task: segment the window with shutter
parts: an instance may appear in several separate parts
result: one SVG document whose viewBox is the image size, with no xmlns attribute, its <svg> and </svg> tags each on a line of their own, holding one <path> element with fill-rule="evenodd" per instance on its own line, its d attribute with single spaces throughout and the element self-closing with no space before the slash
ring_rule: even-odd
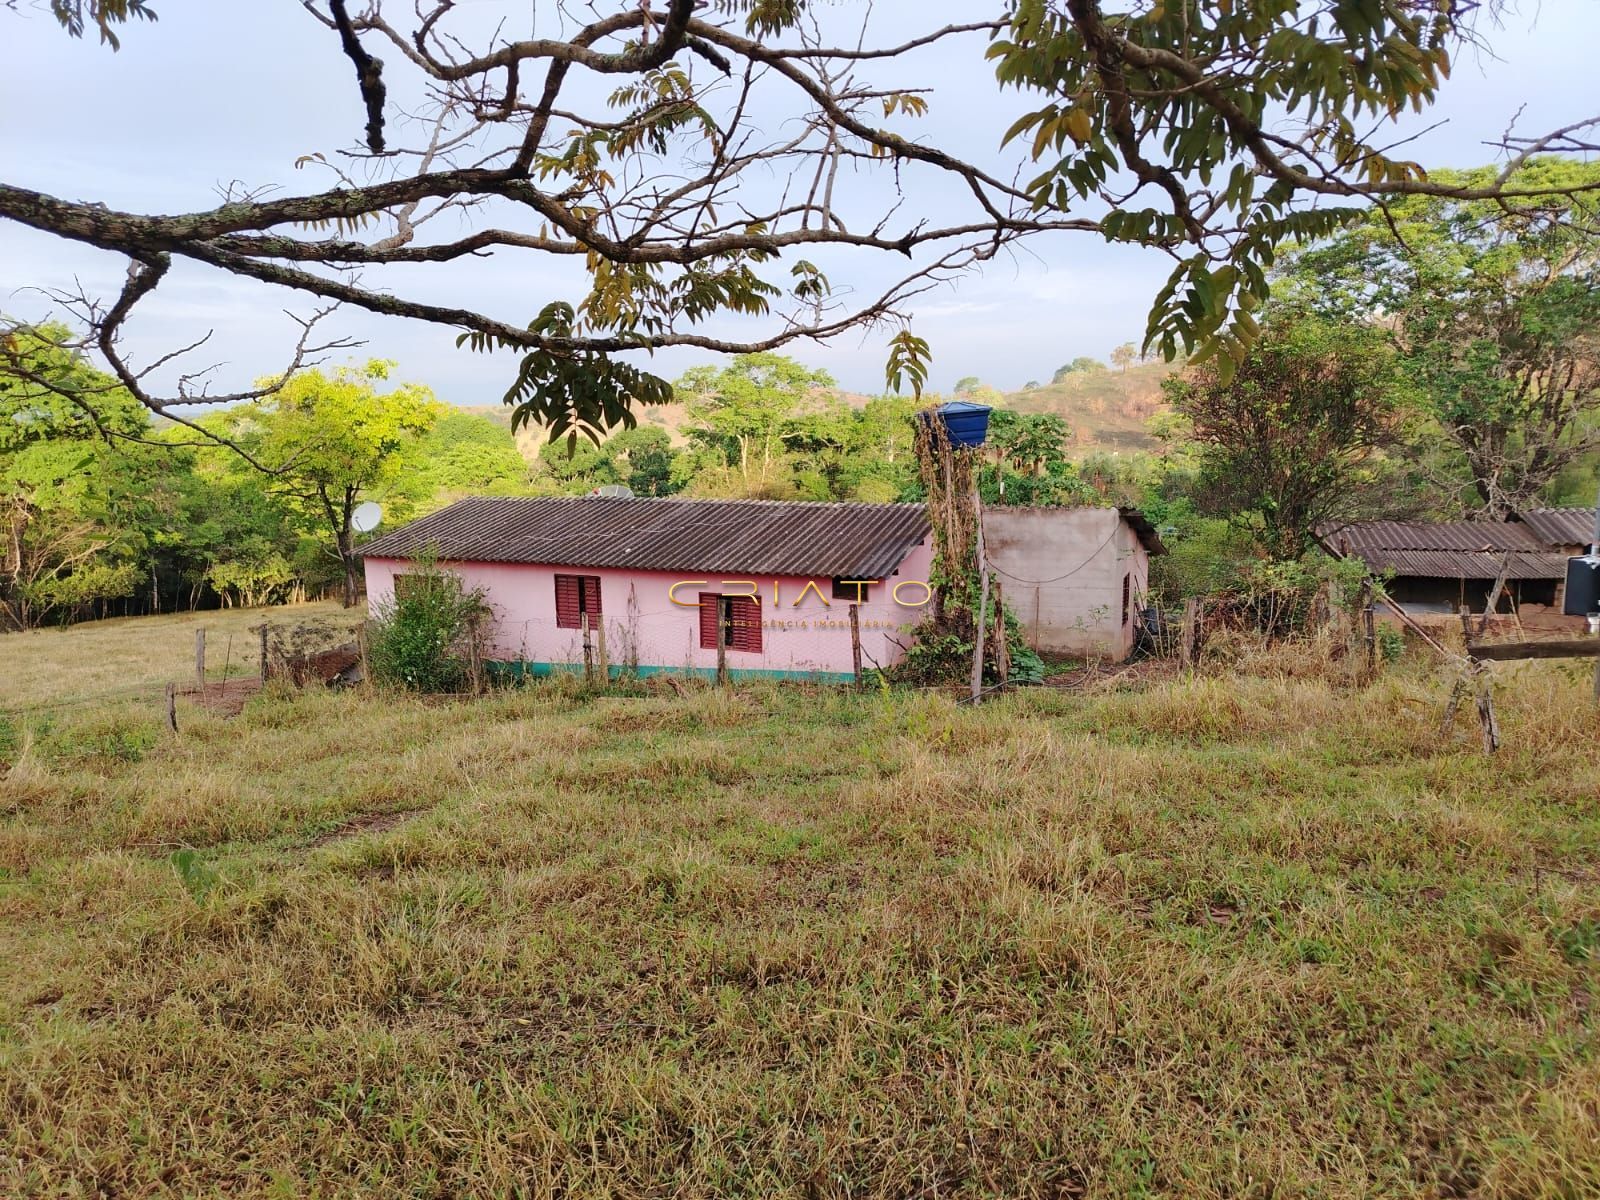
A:
<svg viewBox="0 0 1600 1200">
<path fill-rule="evenodd" d="M 724 612 L 724 597 L 716 593 L 699 593 L 699 625 L 700 645 L 702 649 L 716 649 L 718 644 L 717 629 Z"/>
<path fill-rule="evenodd" d="M 592 628 L 602 613 L 599 576 L 556 574 L 555 579 L 555 591 L 557 628 L 581 629 L 583 615 L 588 614 Z"/>
<path fill-rule="evenodd" d="M 699 638 L 701 649 L 716 650 L 718 643 L 718 626 L 720 622 L 724 632 L 725 644 L 730 651 L 759 654 L 763 649 L 760 598 L 739 595 L 729 596 L 716 593 L 699 593 Z"/>
<path fill-rule="evenodd" d="M 727 597 L 729 602 L 731 631 L 729 639 L 730 648 L 746 653 L 760 653 L 762 649 L 761 607 L 759 598 L 746 596 Z"/>
</svg>

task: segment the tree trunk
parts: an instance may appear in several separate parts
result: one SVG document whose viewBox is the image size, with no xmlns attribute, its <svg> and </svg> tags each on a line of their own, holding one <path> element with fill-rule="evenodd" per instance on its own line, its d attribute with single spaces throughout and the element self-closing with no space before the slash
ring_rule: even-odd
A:
<svg viewBox="0 0 1600 1200">
<path fill-rule="evenodd" d="M 348 609 L 356 606 L 359 596 L 359 582 L 357 560 L 354 551 L 354 540 L 352 531 L 346 527 L 338 536 L 338 549 L 344 574 L 343 591 L 343 606 Z"/>
</svg>

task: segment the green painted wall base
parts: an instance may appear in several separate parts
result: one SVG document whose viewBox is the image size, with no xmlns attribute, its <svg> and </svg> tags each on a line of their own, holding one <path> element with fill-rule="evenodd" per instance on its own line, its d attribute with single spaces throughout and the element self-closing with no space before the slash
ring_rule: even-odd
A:
<svg viewBox="0 0 1600 1200">
<path fill-rule="evenodd" d="M 494 678 L 515 681 L 553 676 L 558 674 L 583 675 L 582 664 L 495 660 L 484 663 L 488 671 Z M 850 673 L 739 668 L 730 668 L 728 674 L 731 681 L 760 680 L 782 680 L 835 684 L 854 683 L 854 677 Z M 715 668 L 670 667 L 643 665 L 633 668 L 612 664 L 609 668 L 609 679 L 619 679 L 627 677 L 647 678 L 656 675 L 671 675 L 683 678 L 716 679 Z"/>
</svg>

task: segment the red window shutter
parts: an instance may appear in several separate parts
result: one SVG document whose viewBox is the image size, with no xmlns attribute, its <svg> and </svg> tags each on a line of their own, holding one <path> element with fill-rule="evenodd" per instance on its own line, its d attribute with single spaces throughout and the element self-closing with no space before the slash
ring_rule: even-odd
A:
<svg viewBox="0 0 1600 1200">
<path fill-rule="evenodd" d="M 596 576 L 585 576 L 558 574 L 554 577 L 558 628 L 581 629 L 583 613 L 591 617 L 590 626 L 594 627 L 601 612 L 600 578 Z"/>
<path fill-rule="evenodd" d="M 760 653 L 762 649 L 762 633 L 760 600 L 756 597 L 740 596 L 731 598 L 732 618 L 733 627 L 729 645 L 742 652 Z"/>
<path fill-rule="evenodd" d="M 699 593 L 699 632 L 701 648 L 715 650 L 718 644 L 717 633 L 722 607 L 722 595 L 715 593 Z"/>
<path fill-rule="evenodd" d="M 580 578 L 572 575 L 556 574 L 555 579 L 556 622 L 558 628 L 580 628 L 581 596 Z"/>
</svg>

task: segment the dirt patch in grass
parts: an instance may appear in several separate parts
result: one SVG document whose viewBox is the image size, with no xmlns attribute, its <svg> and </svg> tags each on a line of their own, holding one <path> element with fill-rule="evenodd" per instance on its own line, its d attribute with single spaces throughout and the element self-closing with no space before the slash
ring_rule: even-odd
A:
<svg viewBox="0 0 1600 1200">
<path fill-rule="evenodd" d="M 333 843 L 357 837 L 381 834 L 397 828 L 418 815 L 418 810 L 392 812 L 368 813 L 347 820 L 335 828 L 318 835 L 305 844 L 307 849 L 314 849 Z"/>
<path fill-rule="evenodd" d="M 1079 691 L 1092 689 L 1146 686 L 1174 678 L 1182 672 L 1175 659 L 1140 658 L 1119 663 L 1089 662 L 1079 664 L 1068 669 L 1055 671 L 1046 677 L 1045 686 L 1066 690 Z"/>
<path fill-rule="evenodd" d="M 178 694 L 185 699 L 225 718 L 237 716 L 249 700 L 261 691 L 262 682 L 259 676 L 246 676 L 206 683 L 203 687 L 191 684 L 180 690 Z"/>
</svg>

